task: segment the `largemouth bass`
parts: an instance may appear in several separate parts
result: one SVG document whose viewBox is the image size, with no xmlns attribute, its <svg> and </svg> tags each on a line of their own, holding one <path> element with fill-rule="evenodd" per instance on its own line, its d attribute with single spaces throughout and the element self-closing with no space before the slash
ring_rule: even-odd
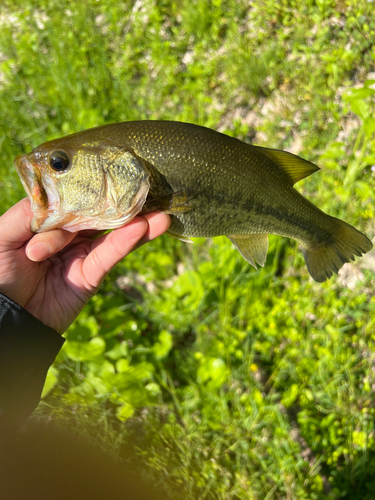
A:
<svg viewBox="0 0 375 500">
<path fill-rule="evenodd" d="M 16 157 L 15 166 L 31 202 L 33 212 L 32 231 L 39 232 L 61 227 L 71 232 L 86 229 L 112 229 L 130 222 L 136 215 L 153 211 L 161 211 L 171 215 L 170 235 L 184 240 L 190 237 L 210 237 L 226 235 L 249 263 L 264 265 L 268 248 L 268 233 L 295 239 L 301 244 L 308 269 L 312 277 L 319 282 L 326 280 L 345 263 L 371 250 L 373 244 L 367 237 L 348 224 L 321 211 L 292 187 L 297 182 L 320 169 L 316 165 L 290 153 L 251 145 L 204 127 L 186 123 L 167 121 L 139 121 L 113 124 L 91 129 L 42 144 L 30 153 Z"/>
</svg>

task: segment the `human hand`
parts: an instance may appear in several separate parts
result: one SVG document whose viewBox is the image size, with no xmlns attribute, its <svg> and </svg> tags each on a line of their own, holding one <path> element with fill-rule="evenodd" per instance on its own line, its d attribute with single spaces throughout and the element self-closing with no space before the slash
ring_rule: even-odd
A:
<svg viewBox="0 0 375 500">
<path fill-rule="evenodd" d="M 76 318 L 85 304 L 97 291 L 101 283 L 114 265 L 131 252 L 134 248 L 152 240 L 166 231 L 169 227 L 170 217 L 164 214 L 149 214 L 136 218 L 127 225 L 92 240 L 95 231 L 83 231 L 79 233 L 72 233 L 59 229 L 34 235 L 30 229 L 30 223 L 33 216 L 28 199 L 23 199 L 0 217 L 0 292 L 5 294 L 27 310 L 44 323 L 62 334 Z"/>
</svg>

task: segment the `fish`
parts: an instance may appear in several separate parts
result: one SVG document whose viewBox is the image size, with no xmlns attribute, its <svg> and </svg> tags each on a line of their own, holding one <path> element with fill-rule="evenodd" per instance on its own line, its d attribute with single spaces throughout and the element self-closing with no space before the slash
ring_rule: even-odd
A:
<svg viewBox="0 0 375 500">
<path fill-rule="evenodd" d="M 339 271 L 343 264 L 371 250 L 373 245 L 366 236 L 345 222 L 326 214 L 304 197 L 293 187 L 295 183 L 319 170 L 318 166 L 291 153 L 246 143 L 240 140 L 199 125 L 174 121 L 147 120 L 110 124 L 90 129 L 44 143 L 30 153 L 17 156 L 14 164 L 31 203 L 33 213 L 32 232 L 42 232 L 58 228 L 73 232 L 85 229 L 109 230 L 128 224 L 136 215 L 162 211 L 172 216 L 168 235 L 187 241 L 194 237 L 227 236 L 246 261 L 255 267 L 265 265 L 268 248 L 268 235 L 273 234 L 294 239 L 301 245 L 308 271 L 315 281 L 323 282 Z"/>
</svg>

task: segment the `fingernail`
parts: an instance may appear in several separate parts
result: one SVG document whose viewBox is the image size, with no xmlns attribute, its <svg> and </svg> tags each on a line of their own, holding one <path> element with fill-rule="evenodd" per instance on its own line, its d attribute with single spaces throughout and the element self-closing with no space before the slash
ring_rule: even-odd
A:
<svg viewBox="0 0 375 500">
<path fill-rule="evenodd" d="M 37 242 L 27 249 L 27 255 L 30 260 L 38 262 L 44 260 L 50 256 L 52 252 L 51 253 L 51 248 L 45 243 L 41 242 Z"/>
</svg>

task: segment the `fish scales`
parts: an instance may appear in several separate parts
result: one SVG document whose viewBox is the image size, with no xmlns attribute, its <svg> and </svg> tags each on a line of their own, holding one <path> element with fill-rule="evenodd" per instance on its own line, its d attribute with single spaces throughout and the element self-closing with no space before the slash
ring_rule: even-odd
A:
<svg viewBox="0 0 375 500">
<path fill-rule="evenodd" d="M 310 274 L 318 281 L 323 281 L 347 262 L 371 249 L 372 245 L 368 238 L 344 222 L 329 216 L 316 207 L 293 188 L 294 183 L 318 170 L 315 165 L 289 153 L 251 145 L 204 127 L 180 122 L 156 121 L 140 121 L 107 125 L 75 134 L 43 144 L 29 154 L 18 157 L 14 162 L 31 200 L 35 216 L 33 223 L 35 230 L 47 230 L 58 226 L 71 231 L 86 228 L 114 228 L 129 222 L 136 214 L 156 210 L 171 214 L 170 235 L 182 238 L 227 235 L 250 264 L 264 263 L 268 246 L 267 234 L 271 233 L 296 239 L 301 244 Z"/>
<path fill-rule="evenodd" d="M 111 136 L 118 134 L 117 139 L 120 143 L 125 141 L 140 157 L 145 159 L 167 178 L 173 192 L 193 186 L 206 188 L 194 200 L 194 210 L 187 213 L 178 215 L 173 219 L 171 229 L 184 236 L 201 237 L 210 237 L 226 234 L 270 233 L 288 237 L 297 237 L 302 242 L 316 242 L 328 234 L 324 232 L 325 220 L 321 216 L 321 212 L 292 188 L 286 174 L 280 169 L 275 169 L 270 160 L 259 153 L 251 150 L 251 146 L 240 141 L 208 129 L 203 129 L 206 133 L 202 136 L 202 128 L 189 124 L 161 122 L 139 122 L 140 128 L 132 132 L 132 122 L 120 124 L 120 128 L 110 131 Z M 177 127 L 179 129 L 177 137 L 170 139 Z M 158 128 L 163 128 L 163 133 L 158 133 Z M 167 141 L 164 136 L 171 137 Z"/>
</svg>

